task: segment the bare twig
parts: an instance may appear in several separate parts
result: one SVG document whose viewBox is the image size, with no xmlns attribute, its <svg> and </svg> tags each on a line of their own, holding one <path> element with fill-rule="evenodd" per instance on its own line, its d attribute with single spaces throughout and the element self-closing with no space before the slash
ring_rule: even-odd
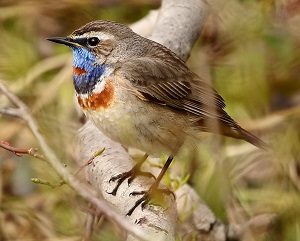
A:
<svg viewBox="0 0 300 241">
<path fill-rule="evenodd" d="M 18 109 L 14 108 L 6 108 L 4 109 L 0 109 L 0 114 L 2 114 L 15 117 L 19 118 L 20 114 Z"/>
<path fill-rule="evenodd" d="M 100 155 L 104 152 L 105 148 L 103 148 L 99 150 L 94 153 L 86 162 L 87 163 L 85 163 L 79 167 L 77 171 L 75 172 L 74 176 L 77 176 L 79 172 L 80 172 L 86 167 L 91 164 L 96 157 Z"/>
<path fill-rule="evenodd" d="M 31 178 L 31 181 L 36 184 L 40 184 L 44 185 L 49 186 L 52 188 L 56 188 L 61 186 L 65 184 L 66 184 L 64 180 L 61 180 L 59 183 L 55 184 L 51 183 L 48 181 L 42 181 L 41 179 L 37 178 Z"/>
<path fill-rule="evenodd" d="M 47 161 L 43 155 L 37 153 L 37 149 L 33 148 L 28 149 L 24 149 L 16 147 L 11 146 L 8 142 L 2 141 L 0 143 L 0 147 L 7 150 L 12 152 L 13 153 L 17 156 L 21 157 L 25 154 L 31 155 L 32 156 L 43 161 L 47 162 Z"/>
</svg>

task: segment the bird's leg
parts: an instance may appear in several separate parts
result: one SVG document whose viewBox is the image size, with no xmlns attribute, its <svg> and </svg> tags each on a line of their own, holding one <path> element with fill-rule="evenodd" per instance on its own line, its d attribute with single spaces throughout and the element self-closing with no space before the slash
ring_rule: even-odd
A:
<svg viewBox="0 0 300 241">
<path fill-rule="evenodd" d="M 158 187 L 160 182 L 168 168 L 172 162 L 173 158 L 172 156 L 169 156 L 159 175 L 149 189 L 150 190 L 144 191 L 134 192 L 130 193 L 131 196 L 140 195 L 144 194 L 143 195 L 141 198 L 136 201 L 134 206 L 130 209 L 126 215 L 130 216 L 137 207 L 141 204 L 142 209 L 144 208 L 146 204 L 150 202 L 151 197 L 155 192 L 159 192 L 165 194 L 172 194 L 175 200 L 175 196 L 174 194 L 171 190 L 167 189 L 159 189 Z"/>
<path fill-rule="evenodd" d="M 134 178 L 139 175 L 141 176 L 145 176 L 150 178 L 154 178 L 155 180 L 155 176 L 151 173 L 149 172 L 145 172 L 141 171 L 141 166 L 146 160 L 148 156 L 149 155 L 145 154 L 140 161 L 137 162 L 131 170 L 111 177 L 109 181 L 110 182 L 112 182 L 117 181 L 117 185 L 115 187 L 112 191 L 113 192 L 108 192 L 108 194 L 116 195 L 118 189 L 127 177 L 128 179 L 128 185 L 130 185 Z"/>
</svg>

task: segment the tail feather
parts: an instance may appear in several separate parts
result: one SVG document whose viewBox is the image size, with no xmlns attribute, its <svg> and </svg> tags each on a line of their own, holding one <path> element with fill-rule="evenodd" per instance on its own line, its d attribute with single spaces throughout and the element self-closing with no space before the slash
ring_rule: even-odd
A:
<svg viewBox="0 0 300 241">
<path fill-rule="evenodd" d="M 232 123 L 232 125 L 228 125 L 227 123 L 222 123 L 220 128 L 221 134 L 226 136 L 244 140 L 261 149 L 265 150 L 269 150 L 270 148 L 268 144 L 263 141 L 253 134 L 247 131 L 241 127 L 235 122 Z"/>
<path fill-rule="evenodd" d="M 238 131 L 240 133 L 238 137 L 236 138 L 241 139 L 243 139 L 248 142 L 261 149 L 268 150 L 270 149 L 269 145 L 251 133 L 240 127 Z"/>
<path fill-rule="evenodd" d="M 198 121 L 199 126 L 201 126 L 202 131 L 210 132 L 216 134 L 218 134 L 238 139 L 241 139 L 246 141 L 259 148 L 264 150 L 268 150 L 270 149 L 269 145 L 257 137 L 253 134 L 247 131 L 241 127 L 233 120 L 229 117 L 232 121 L 230 123 L 223 121 L 216 121 L 212 119 Z"/>
</svg>

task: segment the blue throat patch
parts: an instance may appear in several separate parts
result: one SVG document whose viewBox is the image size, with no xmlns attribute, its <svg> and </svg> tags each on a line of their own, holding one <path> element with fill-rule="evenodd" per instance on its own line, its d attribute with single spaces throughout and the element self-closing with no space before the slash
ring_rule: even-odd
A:
<svg viewBox="0 0 300 241">
<path fill-rule="evenodd" d="M 79 68 L 85 70 L 86 72 L 85 74 L 77 75 L 73 74 L 73 82 L 76 92 L 80 94 L 84 94 L 92 92 L 96 84 L 105 71 L 107 67 L 107 66 L 103 64 L 101 65 L 96 64 L 96 57 L 90 51 L 83 47 L 76 47 L 72 46 L 71 48 L 73 52 L 73 67 Z"/>
</svg>

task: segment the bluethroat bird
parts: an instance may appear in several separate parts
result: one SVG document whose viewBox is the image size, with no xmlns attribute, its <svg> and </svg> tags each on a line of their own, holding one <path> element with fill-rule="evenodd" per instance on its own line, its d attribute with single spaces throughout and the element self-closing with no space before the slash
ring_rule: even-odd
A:
<svg viewBox="0 0 300 241">
<path fill-rule="evenodd" d="M 199 137 L 203 131 L 244 140 L 260 148 L 266 149 L 267 145 L 261 140 L 238 125 L 224 110 L 225 104 L 223 99 L 212 86 L 190 70 L 183 61 L 170 50 L 160 44 L 140 36 L 132 31 L 129 27 L 116 22 L 99 20 L 89 23 L 75 31 L 70 36 L 48 38 L 50 41 L 66 45 L 73 51 L 73 81 L 78 102 L 86 116 L 106 135 L 126 147 L 135 147 L 151 155 L 164 153 L 169 156 L 160 174 L 147 192 L 136 192 L 135 194 L 144 194 L 127 214 L 130 215 L 138 205 L 144 206 L 150 199 L 151 194 L 158 189 L 158 185 L 177 152 L 188 136 Z M 143 162 L 139 162 L 132 170 L 112 177 L 112 181 L 119 181 L 111 194 L 115 195 L 120 184 L 127 178 L 132 179 L 137 172 L 148 176 L 150 173 L 142 173 L 139 169 Z"/>
</svg>

